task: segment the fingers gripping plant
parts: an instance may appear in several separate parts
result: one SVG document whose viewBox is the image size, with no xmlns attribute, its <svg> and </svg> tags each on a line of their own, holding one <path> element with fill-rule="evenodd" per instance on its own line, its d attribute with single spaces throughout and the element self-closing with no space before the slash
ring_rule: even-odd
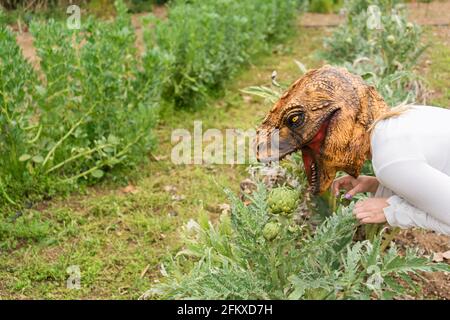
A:
<svg viewBox="0 0 450 320">
<path fill-rule="evenodd" d="M 217 225 L 213 225 L 204 214 L 200 216 L 198 223 L 190 222 L 185 229 L 186 239 L 186 246 L 163 267 L 165 279 L 146 293 L 143 298 L 180 299 L 192 298 L 203 299 L 363 299 L 378 298 L 385 299 L 400 295 L 409 287 L 417 288 L 411 279 L 411 275 L 420 271 L 449 270 L 447 265 L 433 263 L 427 258 L 419 257 L 412 251 L 408 251 L 401 257 L 393 244 L 385 254 L 381 250 L 381 240 L 356 242 L 351 241 L 357 226 L 351 212 L 353 207 L 339 207 L 336 212 L 315 230 L 307 224 L 295 225 L 291 219 L 279 219 L 279 215 L 272 215 L 267 204 L 268 191 L 260 184 L 257 191 L 250 197 L 251 203 L 247 206 L 235 196 L 228 192 L 232 205 L 232 216 L 223 215 Z"/>
</svg>

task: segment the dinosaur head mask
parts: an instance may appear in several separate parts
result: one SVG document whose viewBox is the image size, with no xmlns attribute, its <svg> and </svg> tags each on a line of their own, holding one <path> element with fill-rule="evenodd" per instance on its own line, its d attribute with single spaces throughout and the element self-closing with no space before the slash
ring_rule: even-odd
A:
<svg viewBox="0 0 450 320">
<path fill-rule="evenodd" d="M 326 66 L 310 71 L 294 83 L 284 94 L 267 115 L 258 129 L 257 138 L 257 160 L 264 162 L 280 159 L 297 150 L 301 150 L 305 169 L 311 189 L 314 194 L 321 193 L 327 190 L 335 177 L 337 171 L 344 171 L 353 176 L 358 176 L 364 162 L 370 154 L 370 142 L 368 130 L 374 120 L 387 110 L 387 106 L 374 88 L 365 84 L 361 77 L 349 73 L 346 69 Z"/>
</svg>

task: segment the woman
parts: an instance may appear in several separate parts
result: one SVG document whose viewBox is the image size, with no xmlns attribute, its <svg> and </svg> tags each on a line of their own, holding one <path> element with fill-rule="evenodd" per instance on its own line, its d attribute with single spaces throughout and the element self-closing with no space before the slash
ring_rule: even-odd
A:
<svg viewBox="0 0 450 320">
<path fill-rule="evenodd" d="M 355 194 L 363 192 L 371 192 L 375 197 L 356 203 L 354 211 L 356 217 L 363 223 L 382 223 L 387 221 L 389 225 L 403 228 L 418 227 L 434 230 L 439 233 L 450 235 L 450 110 L 426 106 L 412 106 L 392 113 L 389 118 L 377 121 L 373 130 L 371 140 L 372 162 L 376 177 L 362 176 L 356 178 L 345 176 L 334 181 L 332 189 L 335 194 L 339 194 L 339 190 L 343 189 L 347 192 L 345 197 L 350 200 Z"/>
<path fill-rule="evenodd" d="M 297 150 L 301 150 L 306 174 L 313 193 L 322 193 L 331 187 L 336 196 L 343 188 L 348 199 L 361 192 L 372 192 L 374 197 L 357 203 L 353 212 L 362 223 L 382 223 L 387 221 L 390 225 L 404 228 L 419 227 L 450 235 L 450 111 L 436 107 L 418 106 L 390 109 L 373 87 L 369 86 L 359 77 L 342 68 L 326 66 L 309 72 L 294 83 L 269 112 L 258 130 L 256 155 L 259 161 L 277 160 Z M 363 164 L 368 159 L 372 160 L 376 177 L 359 176 Z M 339 170 L 350 174 L 332 182 Z"/>
</svg>

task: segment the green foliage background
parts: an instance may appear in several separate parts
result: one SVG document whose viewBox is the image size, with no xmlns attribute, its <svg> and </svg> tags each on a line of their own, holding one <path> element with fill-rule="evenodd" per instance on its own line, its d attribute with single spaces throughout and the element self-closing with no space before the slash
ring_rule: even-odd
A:
<svg viewBox="0 0 450 320">
<path fill-rule="evenodd" d="M 191 108 L 202 106 L 207 97 L 219 94 L 224 83 L 232 77 L 257 54 L 267 51 L 272 43 L 282 41 L 291 30 L 297 14 L 297 1 L 255 0 L 237 1 L 219 0 L 191 1 L 176 1 L 170 6 L 168 19 L 160 20 L 150 15 L 144 19 L 154 25 L 146 29 L 145 39 L 146 49 L 142 57 L 137 54 L 135 46 L 136 38 L 127 7 L 123 1 L 115 1 L 116 18 L 112 20 L 100 20 L 90 17 L 82 21 L 80 30 L 69 30 L 63 21 L 30 19 L 30 28 L 40 61 L 41 71 L 35 71 L 22 56 L 14 36 L 7 26 L 5 19 L 0 18 L 0 35 L 2 42 L 0 61 L 0 145 L 3 152 L 0 156 L 0 205 L 18 207 L 27 199 L 33 201 L 50 197 L 57 193 L 97 182 L 105 176 L 115 179 L 121 169 L 133 167 L 145 160 L 147 153 L 156 143 L 151 133 L 161 109 L 170 107 Z"/>
<path fill-rule="evenodd" d="M 423 85 L 420 78 L 414 71 L 417 62 L 428 46 L 422 42 L 422 31 L 419 25 L 408 22 L 404 5 L 398 0 L 348 0 L 343 8 L 346 13 L 346 22 L 338 27 L 330 37 L 324 39 L 324 49 L 317 55 L 321 58 L 332 64 L 344 66 L 352 72 L 361 75 L 366 81 L 375 86 L 389 105 L 394 106 L 402 103 L 423 102 Z M 367 23 L 371 18 L 368 6 L 378 6 L 380 17 L 380 28 L 369 28 Z"/>
<path fill-rule="evenodd" d="M 76 182 L 82 178 L 90 182 L 97 180 L 114 167 L 137 165 L 154 142 L 150 130 L 154 126 L 157 114 L 159 89 L 157 79 L 144 76 L 138 69 L 134 46 L 135 36 L 123 3 L 118 2 L 118 18 L 113 23 L 90 20 L 84 22 L 82 31 L 68 29 L 63 23 L 50 20 L 45 23 L 33 21 L 30 28 L 34 37 L 42 71 L 39 75 L 22 56 L 11 32 L 3 26 L 1 30 L 3 52 L 0 67 L 1 107 L 0 123 L 2 155 L 0 159 L 0 186 L 3 191 L 2 200 L 12 204 L 37 193 L 51 194 L 54 190 Z"/>
</svg>

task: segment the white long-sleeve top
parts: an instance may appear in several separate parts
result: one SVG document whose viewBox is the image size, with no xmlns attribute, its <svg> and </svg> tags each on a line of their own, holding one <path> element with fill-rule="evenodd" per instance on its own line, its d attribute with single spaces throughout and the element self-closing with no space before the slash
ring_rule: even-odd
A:
<svg viewBox="0 0 450 320">
<path fill-rule="evenodd" d="M 387 221 L 391 226 L 398 226 L 402 228 L 419 227 L 433 230 L 439 233 L 450 235 L 450 110 L 427 106 L 411 106 L 411 108 L 401 115 L 381 121 L 375 125 L 371 138 L 372 163 L 377 178 L 380 184 L 374 197 L 387 197 L 389 205 L 384 210 Z"/>
</svg>

